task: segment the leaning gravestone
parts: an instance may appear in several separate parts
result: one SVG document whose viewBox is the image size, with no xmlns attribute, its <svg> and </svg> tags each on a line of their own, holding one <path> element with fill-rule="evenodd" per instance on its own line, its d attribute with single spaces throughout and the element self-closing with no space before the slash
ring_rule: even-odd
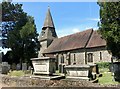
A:
<svg viewBox="0 0 120 89">
<path fill-rule="evenodd" d="M 25 71 L 27 70 L 27 64 L 26 63 L 22 63 L 22 70 Z"/>
</svg>

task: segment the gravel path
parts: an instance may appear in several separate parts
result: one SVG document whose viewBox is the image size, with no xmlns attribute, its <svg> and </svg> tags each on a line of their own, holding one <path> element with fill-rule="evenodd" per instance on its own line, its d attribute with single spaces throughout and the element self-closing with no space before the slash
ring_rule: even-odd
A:
<svg viewBox="0 0 120 89">
<path fill-rule="evenodd" d="M 3 87 L 9 87 L 9 86 L 4 84 L 0 82 L 0 89 Z"/>
<path fill-rule="evenodd" d="M 0 89 L 3 87 L 10 87 L 7 85 L 2 83 L 2 75 L 0 73 Z"/>
</svg>

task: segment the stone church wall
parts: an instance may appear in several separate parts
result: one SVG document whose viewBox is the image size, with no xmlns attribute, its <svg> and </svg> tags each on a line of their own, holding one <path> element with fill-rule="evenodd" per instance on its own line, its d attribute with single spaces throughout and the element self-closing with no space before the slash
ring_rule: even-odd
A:
<svg viewBox="0 0 120 89">
<path fill-rule="evenodd" d="M 111 56 L 108 52 L 105 47 L 96 47 L 98 48 L 93 48 L 87 49 L 87 54 L 92 53 L 93 55 L 93 63 L 102 62 L 110 62 L 111 60 Z M 100 58 L 100 56 L 101 56 L 101 57 Z"/>
<path fill-rule="evenodd" d="M 83 49 L 79 50 L 78 48 L 78 50 L 74 50 L 67 52 L 62 52 L 58 53 L 58 58 L 57 56 L 58 59 L 58 63 L 61 64 L 61 59 L 63 55 L 64 60 L 64 64 L 68 65 L 75 64 L 84 64 L 85 62 L 85 53 Z M 68 57 L 69 55 L 69 59 Z M 68 55 L 68 53 L 69 53 L 69 54 Z"/>
</svg>

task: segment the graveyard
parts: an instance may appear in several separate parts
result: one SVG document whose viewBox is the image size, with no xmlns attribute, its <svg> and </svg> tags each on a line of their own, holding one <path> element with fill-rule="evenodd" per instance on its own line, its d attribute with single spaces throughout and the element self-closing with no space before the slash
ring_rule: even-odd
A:
<svg viewBox="0 0 120 89">
<path fill-rule="evenodd" d="M 106 31 L 104 27 L 109 26 L 103 26 L 107 23 L 104 23 L 104 19 L 108 18 L 108 23 L 110 19 L 108 17 L 100 16 L 99 22 L 103 20 L 100 24 L 102 24 L 98 29 L 90 28 L 85 27 L 84 30 L 78 31 L 74 33 L 65 35 L 60 38 L 58 34 L 58 29 L 55 27 L 50 9 L 50 7 L 47 8 L 47 13 L 43 16 L 45 16 L 44 22 L 41 28 L 40 33 L 37 33 L 38 28 L 36 28 L 36 22 L 33 17 L 28 15 L 23 9 L 21 4 L 14 4 L 11 2 L 2 2 L 3 6 L 3 12 L 5 8 L 5 13 L 3 13 L 3 20 L 2 25 L 3 31 L 2 35 L 4 39 L 0 40 L 2 48 L 11 48 L 6 52 L 1 52 L 0 55 L 0 85 L 3 84 L 3 86 L 12 87 L 74 87 L 96 87 L 94 88 L 103 87 L 111 87 L 116 88 L 120 87 L 120 63 L 119 58 L 120 60 L 119 40 L 117 36 L 108 38 L 104 37 L 110 36 L 114 36 L 116 32 L 113 31 L 118 31 L 117 24 L 113 29 L 111 24 L 110 32 L 102 33 Z M 97 3 L 100 7 L 100 11 L 102 11 L 103 7 L 102 3 Z M 56 17 L 56 13 L 54 13 L 53 17 Z M 68 24 L 68 29 L 71 28 Z M 11 5 L 12 9 L 9 9 Z M 116 42 L 110 42 L 114 40 Z M 68 32 L 70 31 L 65 28 Z M 62 22 L 62 26 L 64 27 Z M 63 35 L 64 31 L 62 33 Z M 117 5 L 112 5 L 115 6 Z M 116 18 L 117 19 L 120 17 Z"/>
</svg>

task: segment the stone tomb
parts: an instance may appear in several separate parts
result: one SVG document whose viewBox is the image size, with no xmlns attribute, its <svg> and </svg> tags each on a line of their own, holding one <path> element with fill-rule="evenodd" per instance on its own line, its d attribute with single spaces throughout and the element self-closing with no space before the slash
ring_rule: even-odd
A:
<svg viewBox="0 0 120 89">
<path fill-rule="evenodd" d="M 37 78 L 50 80 L 55 79 L 59 79 L 65 76 L 59 76 L 55 74 L 56 67 L 55 64 L 55 58 L 47 57 L 41 57 L 37 58 L 33 58 L 31 59 L 32 61 L 33 66 L 34 70 L 33 74 L 35 75 L 31 77 L 36 77 Z"/>
<path fill-rule="evenodd" d="M 89 75 L 90 66 L 88 65 L 84 65 L 80 64 L 78 65 L 71 65 L 65 66 L 66 72 L 67 72 L 66 77 L 67 79 L 80 80 L 85 80 L 89 81 L 90 80 Z"/>
<path fill-rule="evenodd" d="M 56 69 L 55 68 L 55 58 L 45 57 L 40 57 L 38 58 L 34 58 L 30 59 L 32 60 L 32 62 L 34 69 L 34 74 L 51 74 L 52 76 L 53 72 L 54 74 Z"/>
</svg>

